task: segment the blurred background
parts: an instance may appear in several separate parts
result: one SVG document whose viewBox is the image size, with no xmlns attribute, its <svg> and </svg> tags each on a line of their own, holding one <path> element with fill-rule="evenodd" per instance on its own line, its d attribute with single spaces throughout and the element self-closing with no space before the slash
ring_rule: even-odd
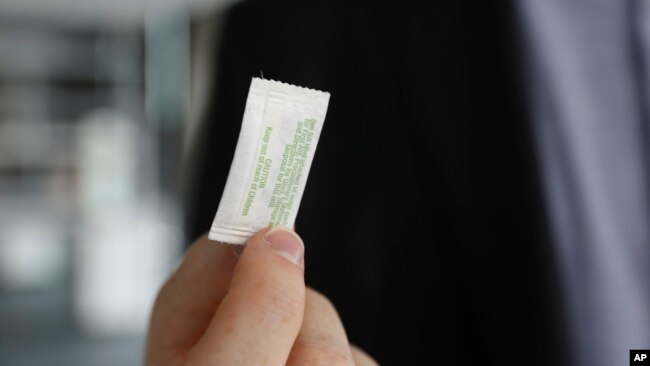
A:
<svg viewBox="0 0 650 366">
<path fill-rule="evenodd" d="M 184 148 L 193 136 L 192 104 L 200 103 L 205 89 L 202 64 L 190 62 L 194 43 L 214 37 L 219 21 L 214 15 L 227 5 L 227 1 L 63 0 L 0 0 L 0 365 L 88 365 L 140 365 L 148 313 L 158 287 L 178 260 L 186 240 L 182 230 L 179 198 L 182 190 L 181 174 Z M 204 14 L 211 14 L 211 25 L 202 25 Z"/>
</svg>

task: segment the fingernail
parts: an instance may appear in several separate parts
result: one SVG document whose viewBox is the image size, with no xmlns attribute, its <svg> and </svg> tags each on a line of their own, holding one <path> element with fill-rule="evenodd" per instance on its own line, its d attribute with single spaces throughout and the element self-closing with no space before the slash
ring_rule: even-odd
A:
<svg viewBox="0 0 650 366">
<path fill-rule="evenodd" d="M 277 226 L 271 229 L 265 236 L 265 242 L 279 254 L 295 264 L 302 267 L 304 252 L 304 245 L 302 240 L 296 233 L 285 227 Z"/>
</svg>

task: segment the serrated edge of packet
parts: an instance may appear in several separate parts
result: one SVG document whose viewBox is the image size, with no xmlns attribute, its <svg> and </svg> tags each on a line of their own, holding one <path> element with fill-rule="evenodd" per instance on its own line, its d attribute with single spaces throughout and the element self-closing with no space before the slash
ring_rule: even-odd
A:
<svg viewBox="0 0 650 366">
<path fill-rule="evenodd" d="M 295 88 L 304 90 L 317 93 L 326 94 L 330 95 L 330 93 L 329 92 L 302 86 L 296 85 L 294 84 L 281 81 L 270 78 L 253 77 L 254 79 L 265 80 L 278 83 L 289 86 Z"/>
</svg>

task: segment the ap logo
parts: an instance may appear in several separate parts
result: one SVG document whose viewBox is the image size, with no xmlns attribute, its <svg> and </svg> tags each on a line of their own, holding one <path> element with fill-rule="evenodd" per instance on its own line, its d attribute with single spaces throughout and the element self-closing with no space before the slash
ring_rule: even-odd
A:
<svg viewBox="0 0 650 366">
<path fill-rule="evenodd" d="M 650 350 L 630 350 L 630 366 L 639 366 L 650 365 Z"/>
</svg>

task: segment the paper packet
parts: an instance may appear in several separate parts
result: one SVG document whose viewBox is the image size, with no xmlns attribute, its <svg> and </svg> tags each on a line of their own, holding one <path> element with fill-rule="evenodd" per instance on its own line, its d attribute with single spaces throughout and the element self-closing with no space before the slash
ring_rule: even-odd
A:
<svg viewBox="0 0 650 366">
<path fill-rule="evenodd" d="M 292 227 L 296 217 L 325 117 L 330 97 L 329 93 L 266 79 L 253 78 L 251 83 L 235 154 L 217 212 L 209 233 L 209 239 L 232 244 L 244 244 L 256 232 L 266 227 L 277 225 Z"/>
</svg>

